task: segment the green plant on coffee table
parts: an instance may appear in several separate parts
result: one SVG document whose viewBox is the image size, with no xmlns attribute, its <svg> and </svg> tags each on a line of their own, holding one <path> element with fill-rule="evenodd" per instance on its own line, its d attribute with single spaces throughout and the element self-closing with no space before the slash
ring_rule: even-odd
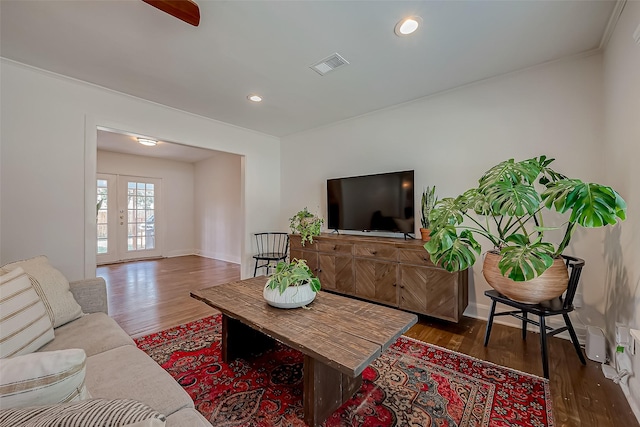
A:
<svg viewBox="0 0 640 427">
<path fill-rule="evenodd" d="M 462 270 L 474 264 L 482 248 L 473 235 L 485 236 L 502 256 L 498 266 L 502 275 L 516 281 L 528 281 L 540 275 L 553 264 L 554 258 L 559 257 L 568 245 L 577 226 L 592 228 L 616 224 L 618 219 L 625 220 L 626 203 L 618 193 L 610 187 L 567 177 L 548 167 L 555 160 L 542 156 L 517 162 L 512 159 L 502 162 L 488 170 L 479 180 L 479 185 L 454 198 L 446 198 L 439 201 L 429 216 L 431 223 L 431 240 L 424 245 L 433 262 L 452 272 Z M 570 214 L 565 223 L 552 227 L 544 222 L 543 212 L 553 211 Z M 558 229 L 564 230 L 564 237 L 557 245 L 545 240 L 545 232 Z"/>
<path fill-rule="evenodd" d="M 437 201 L 437 198 L 435 194 L 436 186 L 430 187 L 429 186 L 422 192 L 421 203 L 421 222 L 422 228 L 426 229 L 430 229 L 430 222 L 429 217 L 430 213 L 433 209 Z"/>
<path fill-rule="evenodd" d="M 319 279 L 314 275 L 304 259 L 294 259 L 290 262 L 279 262 L 276 267 L 275 273 L 270 278 L 267 287 L 271 289 L 278 289 L 281 295 L 289 286 L 297 286 L 309 281 L 311 288 L 314 292 L 318 292 L 320 290 L 321 286 Z"/>
<path fill-rule="evenodd" d="M 301 244 L 304 246 L 306 242 L 313 243 L 313 236 L 320 236 L 321 228 L 325 220 L 309 212 L 306 207 L 304 209 L 296 213 L 290 220 L 290 228 L 292 232 L 301 234 Z"/>
</svg>

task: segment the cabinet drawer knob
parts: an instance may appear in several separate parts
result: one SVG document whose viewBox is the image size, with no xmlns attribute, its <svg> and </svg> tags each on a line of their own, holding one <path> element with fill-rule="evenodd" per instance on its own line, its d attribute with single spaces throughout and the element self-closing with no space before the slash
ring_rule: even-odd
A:
<svg viewBox="0 0 640 427">
<path fill-rule="evenodd" d="M 377 253 L 377 251 L 371 251 L 372 256 L 373 255 L 376 255 Z"/>
<path fill-rule="evenodd" d="M 337 250 L 337 245 L 334 245 L 333 249 L 334 251 Z"/>
</svg>

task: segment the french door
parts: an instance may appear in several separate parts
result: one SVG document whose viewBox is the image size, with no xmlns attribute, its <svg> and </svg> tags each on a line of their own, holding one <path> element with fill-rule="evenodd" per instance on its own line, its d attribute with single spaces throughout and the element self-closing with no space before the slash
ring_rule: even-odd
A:
<svg viewBox="0 0 640 427">
<path fill-rule="evenodd" d="M 101 264 L 127 260 L 162 256 L 161 239 L 159 239 L 162 224 L 159 209 L 161 198 L 161 179 L 107 174 L 97 174 L 97 263 Z"/>
</svg>

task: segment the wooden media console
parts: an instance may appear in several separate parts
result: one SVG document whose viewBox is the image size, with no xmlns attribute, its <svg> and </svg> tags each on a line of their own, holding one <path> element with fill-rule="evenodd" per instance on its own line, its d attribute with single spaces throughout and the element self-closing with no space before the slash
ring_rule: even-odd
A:
<svg viewBox="0 0 640 427">
<path fill-rule="evenodd" d="M 421 240 L 407 240 L 396 238 L 377 237 L 331 234 L 324 234 L 314 238 L 314 243 L 302 246 L 300 235 L 291 234 L 290 239 L 290 258 L 305 259 L 309 266 L 320 279 L 323 290 L 351 296 L 413 312 L 451 321 L 458 322 L 468 304 L 468 270 L 452 273 L 432 264 Z"/>
</svg>

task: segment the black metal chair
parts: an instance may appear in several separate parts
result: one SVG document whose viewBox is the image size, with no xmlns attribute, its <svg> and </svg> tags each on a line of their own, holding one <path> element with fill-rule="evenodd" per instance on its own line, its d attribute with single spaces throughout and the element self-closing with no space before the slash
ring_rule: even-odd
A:
<svg viewBox="0 0 640 427">
<path fill-rule="evenodd" d="M 515 301 L 493 290 L 485 291 L 485 295 L 492 300 L 492 304 L 485 335 L 484 346 L 488 345 L 493 322 L 494 316 L 510 315 L 522 320 L 522 338 L 526 340 L 527 323 L 538 326 L 540 330 L 540 340 L 544 377 L 549 379 L 549 373 L 547 343 L 547 337 L 563 332 L 568 331 L 575 349 L 582 364 L 587 365 L 574 329 L 568 315 L 574 308 L 573 303 L 582 269 L 585 263 L 583 259 L 563 255 L 570 274 L 567 290 L 563 296 L 536 304 L 528 304 Z M 562 314 L 565 322 L 565 326 L 554 329 L 546 325 L 546 317 Z M 496 306 L 498 302 L 517 309 L 517 310 L 495 313 Z M 527 314 L 538 315 L 539 321 L 529 319 Z"/>
<path fill-rule="evenodd" d="M 287 233 L 281 232 L 264 232 L 262 233 L 256 233 L 255 235 L 258 253 L 252 257 L 255 259 L 254 278 L 257 274 L 257 269 L 265 267 L 268 276 L 271 268 L 280 261 L 285 261 L 288 253 L 289 237 Z"/>
</svg>

